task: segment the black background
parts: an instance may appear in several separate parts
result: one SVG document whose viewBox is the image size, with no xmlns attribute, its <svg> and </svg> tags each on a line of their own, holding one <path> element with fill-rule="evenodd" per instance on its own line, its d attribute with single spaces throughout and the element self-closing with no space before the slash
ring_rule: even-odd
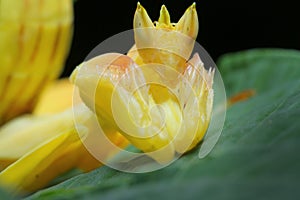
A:
<svg viewBox="0 0 300 200">
<path fill-rule="evenodd" d="M 160 8 L 162 4 L 166 5 L 170 13 L 172 22 L 177 22 L 187 8 L 194 2 L 196 2 L 199 21 L 199 32 L 197 40 L 209 53 L 215 61 L 224 53 L 237 51 L 250 48 L 269 47 L 300 49 L 300 8 L 297 4 L 297 0 L 284 0 L 280 1 L 262 0 L 254 0 L 250 1 L 244 0 L 182 0 L 140 0 L 140 2 L 145 8 L 153 21 L 158 19 Z M 75 22 L 74 23 L 74 35 L 71 49 L 63 76 L 68 76 L 75 67 L 82 62 L 89 52 L 100 43 L 107 38 L 121 32 L 132 28 L 133 17 L 136 7 L 137 1 L 133 0 L 78 0 L 74 5 Z"/>
</svg>

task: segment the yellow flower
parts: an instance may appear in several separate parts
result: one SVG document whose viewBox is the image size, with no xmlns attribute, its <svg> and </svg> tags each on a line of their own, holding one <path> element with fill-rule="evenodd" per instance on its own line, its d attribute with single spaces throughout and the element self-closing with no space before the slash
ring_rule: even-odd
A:
<svg viewBox="0 0 300 200">
<path fill-rule="evenodd" d="M 15 117 L 24 113 L 28 113 L 32 111 L 36 103 L 41 90 L 51 81 L 58 77 L 64 65 L 65 60 L 68 53 L 72 37 L 73 28 L 73 7 L 72 0 L 1 0 L 0 3 L 0 89 L 0 125 Z"/>
<path fill-rule="evenodd" d="M 7 187 L 15 192 L 25 193 L 34 191 L 45 186 L 54 178 L 72 168 L 78 168 L 87 171 L 100 167 L 101 163 L 90 154 L 81 142 L 74 124 L 72 105 L 73 86 L 66 80 L 55 82 L 45 90 L 46 86 L 59 76 L 68 53 L 72 37 L 73 27 L 73 0 L 0 0 L 0 98 L 1 102 L 0 109 L 0 131 L 0 174 L 0 185 Z M 110 138 L 123 148 L 129 143 L 118 134 L 111 134 Z M 79 121 L 83 123 L 90 115 L 87 109 L 80 108 L 84 115 Z M 32 114 L 21 115 L 32 112 Z"/>
<path fill-rule="evenodd" d="M 129 52 L 127 56 L 115 53 L 111 53 L 98 56 L 78 66 L 71 76 L 71 80 L 79 89 L 82 100 L 97 115 L 99 123 L 104 131 L 113 129 L 119 132 L 129 140 L 133 145 L 161 163 L 166 163 L 173 159 L 177 153 L 181 154 L 195 147 L 202 139 L 207 129 L 210 119 L 213 100 L 213 91 L 212 87 L 214 70 L 206 70 L 199 56 L 195 54 L 191 60 L 187 61 L 193 48 L 194 42 L 198 29 L 198 22 L 194 4 L 188 9 L 176 25 L 170 24 L 170 18 L 165 6 L 162 7 L 161 15 L 155 27 L 142 6 L 139 3 L 134 19 L 135 30 L 134 28 L 136 46 Z"/>
<path fill-rule="evenodd" d="M 42 95 L 37 107 L 34 111 L 35 115 L 25 115 L 17 118 L 6 124 L 0 128 L 0 170 L 4 169 L 0 174 L 0 184 L 16 193 L 25 193 L 32 192 L 45 186 L 53 179 L 59 175 L 73 168 L 79 168 L 85 171 L 89 171 L 102 165 L 99 161 L 90 154 L 81 141 L 74 123 L 74 116 L 72 108 L 72 103 L 73 85 L 66 80 L 59 80 L 48 87 Z M 80 118 L 76 118 L 76 122 L 80 123 L 84 130 L 84 125 L 89 119 L 92 113 L 83 105 L 78 105 L 76 110 L 81 112 Z M 116 143 L 123 149 L 129 143 L 122 136 L 112 133 L 109 138 Z M 56 102 L 54 100 L 59 98 L 62 100 Z M 85 133 L 87 138 L 90 135 Z M 104 150 L 109 152 L 109 148 Z"/>
</svg>

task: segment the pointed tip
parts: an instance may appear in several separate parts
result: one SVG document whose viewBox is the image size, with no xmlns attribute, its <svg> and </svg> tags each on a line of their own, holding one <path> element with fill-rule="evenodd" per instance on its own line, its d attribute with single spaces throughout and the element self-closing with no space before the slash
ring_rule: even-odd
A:
<svg viewBox="0 0 300 200">
<path fill-rule="evenodd" d="M 185 12 L 176 25 L 176 30 L 177 30 L 195 39 L 197 37 L 198 31 L 198 18 L 196 8 L 196 3 L 194 2 Z"/>
<path fill-rule="evenodd" d="M 154 27 L 154 26 L 151 19 L 150 18 L 147 13 L 147 12 L 143 6 L 138 2 L 137 4 L 137 8 L 134 16 L 134 28 L 139 28 Z"/>
<path fill-rule="evenodd" d="M 139 10 L 143 7 L 142 6 L 138 0 L 137 5 L 137 10 Z"/>
<path fill-rule="evenodd" d="M 195 67 L 197 64 L 198 63 L 202 63 L 202 62 L 198 53 L 197 52 L 193 54 L 192 58 L 188 61 L 191 65 Z"/>
<path fill-rule="evenodd" d="M 188 9 L 188 10 L 192 9 L 190 10 L 196 10 L 196 2 L 194 2 Z"/>
<path fill-rule="evenodd" d="M 161 8 L 160 13 L 164 15 L 169 15 L 169 13 L 165 5 L 162 5 Z"/>
<path fill-rule="evenodd" d="M 167 25 L 167 26 L 171 24 L 170 20 L 170 16 L 168 11 L 165 5 L 162 5 L 161 8 L 160 12 L 160 16 L 158 20 L 159 23 Z"/>
</svg>

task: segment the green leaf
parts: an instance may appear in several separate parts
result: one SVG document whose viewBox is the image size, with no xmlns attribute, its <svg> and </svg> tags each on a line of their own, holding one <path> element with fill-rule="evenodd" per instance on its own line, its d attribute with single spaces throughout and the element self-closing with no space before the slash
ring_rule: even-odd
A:
<svg viewBox="0 0 300 200">
<path fill-rule="evenodd" d="M 119 172 L 107 167 L 102 167 L 89 173 L 77 176 L 55 186 L 36 193 L 28 198 L 29 199 L 144 199 L 249 199 L 295 199 L 300 198 L 299 184 L 300 176 L 300 161 L 299 157 L 300 143 L 300 52 L 289 50 L 258 49 L 225 55 L 218 63 L 222 73 L 228 93 L 233 94 L 246 89 L 256 89 L 257 95 L 248 100 L 234 105 L 228 110 L 224 129 L 219 141 L 211 153 L 203 159 L 197 158 L 198 150 L 189 153 L 171 165 L 161 170 L 143 174 L 131 174 Z"/>
<path fill-rule="evenodd" d="M 258 93 L 263 92 L 273 88 L 277 88 L 278 85 L 285 84 L 290 81 L 296 80 L 300 80 L 299 70 L 300 64 L 300 60 L 299 51 L 293 50 L 271 49 L 256 49 L 236 53 L 232 53 L 222 56 L 217 65 L 221 72 L 223 76 L 226 87 L 227 96 L 234 94 L 246 89 L 252 88 L 257 90 Z"/>
<path fill-rule="evenodd" d="M 9 196 L 11 195 L 4 190 L 5 189 L 0 188 L 0 199 L 3 200 L 1 199 L 6 200 L 13 200 L 18 198 L 15 197 Z"/>
</svg>

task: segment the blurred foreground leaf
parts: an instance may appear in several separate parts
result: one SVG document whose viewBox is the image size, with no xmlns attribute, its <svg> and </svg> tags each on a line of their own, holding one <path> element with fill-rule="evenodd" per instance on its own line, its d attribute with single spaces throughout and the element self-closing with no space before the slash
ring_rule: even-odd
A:
<svg viewBox="0 0 300 200">
<path fill-rule="evenodd" d="M 6 200 L 11 200 L 15 199 L 11 197 L 5 190 L 0 188 L 0 199 L 3 200 L 1 199 Z"/>
<path fill-rule="evenodd" d="M 257 91 L 257 95 L 247 101 L 236 104 L 228 110 L 225 126 L 219 142 L 210 154 L 201 160 L 197 157 L 198 149 L 184 156 L 170 166 L 158 171 L 144 174 L 131 174 L 119 172 L 107 167 L 102 167 L 89 173 L 77 176 L 53 187 L 43 190 L 27 198 L 30 199 L 50 198 L 55 199 L 77 199 L 82 198 L 93 199 L 201 199 L 296 199 L 300 197 L 299 185 L 300 175 L 300 161 L 299 157 L 300 143 L 300 53 L 292 50 L 264 50 L 253 50 L 225 55 L 218 64 L 223 76 L 227 91 L 229 95 L 251 88 Z"/>
</svg>

